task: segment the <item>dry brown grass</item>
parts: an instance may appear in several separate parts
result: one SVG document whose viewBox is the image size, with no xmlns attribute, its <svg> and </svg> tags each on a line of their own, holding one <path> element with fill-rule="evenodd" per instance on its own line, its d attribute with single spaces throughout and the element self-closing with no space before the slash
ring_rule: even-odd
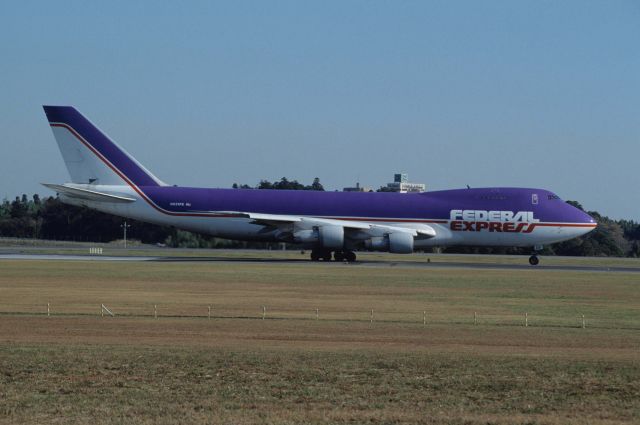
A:
<svg viewBox="0 0 640 425">
<path fill-rule="evenodd" d="M 633 423 L 640 414 L 640 298 L 637 274 L 528 271 L 378 268 L 325 264 L 125 263 L 2 261 L 0 268 L 0 422 L 125 423 L 499 423 Z M 118 316 L 99 318 L 100 302 L 112 308 Z M 522 327 L 522 313 L 528 312 L 532 327 Z M 206 319 L 208 305 L 214 305 L 214 320 Z M 586 314 L 588 328 L 581 330 L 579 316 Z M 428 310 L 428 326 L 422 326 L 422 310 Z M 48 301 L 55 316 L 43 316 Z M 267 320 L 261 320 L 261 305 L 267 305 Z M 160 317 L 153 320 L 153 304 L 158 304 Z M 473 326 L 473 311 L 479 312 L 479 325 Z M 375 322 L 369 323 L 370 308 L 375 309 Z M 315 308 L 319 308 L 320 320 L 315 320 Z"/>
</svg>

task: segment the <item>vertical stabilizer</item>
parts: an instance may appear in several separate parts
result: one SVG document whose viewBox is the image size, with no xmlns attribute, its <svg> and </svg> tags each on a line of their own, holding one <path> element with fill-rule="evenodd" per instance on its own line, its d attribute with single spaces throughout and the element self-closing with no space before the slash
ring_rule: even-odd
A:
<svg viewBox="0 0 640 425">
<path fill-rule="evenodd" d="M 73 183 L 105 185 L 119 185 L 128 184 L 138 186 L 164 186 L 165 184 L 156 177 L 73 107 L 67 106 L 43 106 L 45 112 Z"/>
</svg>

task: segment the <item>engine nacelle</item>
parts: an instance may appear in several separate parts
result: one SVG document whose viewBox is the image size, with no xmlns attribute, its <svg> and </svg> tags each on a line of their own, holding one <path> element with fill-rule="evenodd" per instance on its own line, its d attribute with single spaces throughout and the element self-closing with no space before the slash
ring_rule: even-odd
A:
<svg viewBox="0 0 640 425">
<path fill-rule="evenodd" d="M 303 230 L 299 230 L 293 233 L 293 238 L 294 242 L 298 243 L 313 244 L 319 242 L 319 235 L 317 229 L 307 229 Z"/>
<path fill-rule="evenodd" d="M 406 233 L 397 232 L 395 233 L 391 233 L 388 235 L 389 241 L 389 251 L 393 253 L 412 253 L 414 248 L 414 239 L 412 234 Z"/>
<path fill-rule="evenodd" d="M 414 238 L 410 233 L 398 232 L 394 232 L 381 237 L 373 237 L 365 241 L 365 248 L 378 251 L 388 251 L 392 253 L 412 253 L 414 248 Z"/>
<path fill-rule="evenodd" d="M 365 247 L 370 250 L 379 251 L 388 251 L 389 247 L 389 241 L 387 235 L 382 237 L 372 237 L 364 241 Z"/>
<path fill-rule="evenodd" d="M 344 229 L 342 226 L 328 225 L 318 226 L 318 232 L 320 245 L 324 248 L 331 249 L 342 249 L 344 245 Z"/>
</svg>

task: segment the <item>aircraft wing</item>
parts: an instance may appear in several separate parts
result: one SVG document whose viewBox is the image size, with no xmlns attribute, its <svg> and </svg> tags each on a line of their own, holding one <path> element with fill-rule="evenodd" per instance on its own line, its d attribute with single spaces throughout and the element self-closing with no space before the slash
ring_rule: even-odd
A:
<svg viewBox="0 0 640 425">
<path fill-rule="evenodd" d="M 289 215 L 270 214 L 232 211 L 217 211 L 213 213 L 222 216 L 234 216 L 252 219 L 257 224 L 261 224 L 276 227 L 298 223 L 313 226 L 317 226 L 330 225 L 343 227 L 347 231 L 355 231 L 393 233 L 408 233 L 415 237 L 430 238 L 436 236 L 435 230 L 430 226 L 426 224 L 415 224 L 405 227 L 398 224 L 390 225 L 367 222 L 363 220 L 339 219 Z"/>
</svg>

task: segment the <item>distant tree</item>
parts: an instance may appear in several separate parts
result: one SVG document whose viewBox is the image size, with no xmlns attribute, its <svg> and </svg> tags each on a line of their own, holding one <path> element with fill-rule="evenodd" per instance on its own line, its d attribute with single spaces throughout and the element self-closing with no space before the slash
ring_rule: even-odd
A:
<svg viewBox="0 0 640 425">
<path fill-rule="evenodd" d="M 305 189 L 313 190 L 318 191 L 323 191 L 325 190 L 323 186 L 320 182 L 320 179 L 317 177 L 315 177 L 311 186 L 306 187 Z"/>
<path fill-rule="evenodd" d="M 238 185 L 238 183 L 234 183 L 232 186 L 232 188 L 237 189 L 252 189 L 252 187 L 246 184 Z"/>
<path fill-rule="evenodd" d="M 10 217 L 11 205 L 9 201 L 8 201 L 5 197 L 0 205 L 0 220 L 4 219 L 5 218 Z"/>
<path fill-rule="evenodd" d="M 13 218 L 22 218 L 26 216 L 27 212 L 27 203 L 22 201 L 19 197 L 16 197 L 14 201 L 11 203 L 10 216 Z M 23 195 L 23 199 L 26 198 L 26 195 Z"/>
<path fill-rule="evenodd" d="M 620 224 L 624 231 L 625 238 L 632 240 L 640 240 L 640 224 L 632 220 L 619 220 L 618 223 Z"/>
<path fill-rule="evenodd" d="M 283 176 L 280 180 L 272 183 L 267 180 L 262 179 L 256 187 L 258 189 L 283 190 L 309 190 L 324 191 L 324 186 L 320 183 L 320 179 L 316 177 L 311 185 L 306 186 L 300 183 L 296 180 L 290 180 Z M 234 184 L 233 188 L 250 189 L 251 187 L 247 185 L 238 186 L 237 184 Z"/>
<path fill-rule="evenodd" d="M 273 184 L 273 188 L 279 190 L 304 190 L 305 186 L 300 183 L 296 180 L 289 180 L 285 177 L 282 177 L 280 181 Z"/>
<path fill-rule="evenodd" d="M 274 188 L 272 183 L 267 180 L 261 180 L 257 187 L 257 189 L 272 189 Z"/>
<path fill-rule="evenodd" d="M 584 211 L 584 209 L 582 205 L 578 202 L 577 201 L 567 200 L 566 203 L 575 207 L 576 208 L 580 209 L 580 210 Z"/>
</svg>

